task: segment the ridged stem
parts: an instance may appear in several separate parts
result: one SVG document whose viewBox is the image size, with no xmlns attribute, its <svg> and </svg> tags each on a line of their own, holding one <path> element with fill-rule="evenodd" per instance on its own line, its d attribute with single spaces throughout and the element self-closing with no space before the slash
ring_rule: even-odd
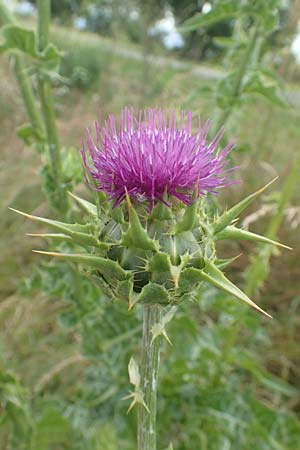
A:
<svg viewBox="0 0 300 450">
<path fill-rule="evenodd" d="M 54 183 L 55 189 L 57 207 L 63 211 L 66 206 L 67 202 L 65 190 L 63 188 L 62 184 L 61 161 L 60 146 L 58 132 L 56 124 L 56 120 L 54 100 L 51 83 L 45 76 L 41 75 L 40 74 L 38 83 L 39 87 L 39 92 L 41 104 L 46 130 L 49 153 L 51 175 Z M 43 51 L 48 46 L 49 27 L 51 8 L 50 0 L 38 0 L 38 26 L 37 30 L 38 46 L 39 51 Z"/>
<path fill-rule="evenodd" d="M 142 356 L 140 369 L 141 377 L 141 388 L 144 395 L 144 401 L 148 410 L 141 404 L 138 408 L 138 450 L 157 450 L 156 422 L 157 408 L 157 397 L 158 377 L 160 350 L 160 336 L 156 337 L 152 343 L 152 329 L 154 325 L 160 321 L 161 315 L 161 309 L 159 305 L 152 305 L 148 306 L 144 306 L 143 329 L 143 337 Z"/>
<path fill-rule="evenodd" d="M 231 92 L 232 102 L 229 106 L 221 111 L 218 107 L 215 116 L 216 118 L 214 122 L 215 125 L 212 128 L 212 134 L 214 134 L 218 131 L 220 127 L 225 125 L 230 118 L 236 106 L 237 101 L 239 100 L 244 79 L 250 65 L 255 65 L 259 59 L 260 55 L 260 52 L 263 41 L 260 35 L 259 28 L 255 25 L 252 30 L 252 34 L 250 37 L 248 45 L 240 61 L 240 65 L 237 71 L 237 75 L 234 83 L 233 83 Z"/>
<path fill-rule="evenodd" d="M 24 63 L 22 55 L 14 55 L 14 68 L 15 74 L 21 93 L 28 116 L 33 127 L 42 135 L 44 129 L 42 117 L 40 112 L 36 103 L 34 94 L 29 75 L 27 73 L 26 67 Z M 0 1 L 0 25 L 14 24 L 15 22 L 14 17 L 4 4 Z"/>
<path fill-rule="evenodd" d="M 21 57 L 17 55 L 14 58 L 14 67 L 15 75 L 19 85 L 25 106 L 28 116 L 33 127 L 40 132 L 41 136 L 44 132 L 44 127 L 42 118 L 40 112 L 37 107 L 34 95 L 30 81 L 26 73 L 26 68 Z"/>
</svg>

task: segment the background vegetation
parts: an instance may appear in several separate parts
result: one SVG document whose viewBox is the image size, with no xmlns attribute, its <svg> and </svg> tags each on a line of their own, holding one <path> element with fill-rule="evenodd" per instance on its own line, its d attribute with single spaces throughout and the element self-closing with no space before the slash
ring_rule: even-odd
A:
<svg viewBox="0 0 300 450">
<path fill-rule="evenodd" d="M 180 450 L 296 450 L 300 444 L 300 410 L 299 327 L 300 323 L 299 268 L 299 184 L 299 69 L 289 51 L 300 14 L 298 2 L 289 1 L 284 8 L 279 1 L 211 1 L 212 11 L 198 17 L 205 2 L 192 2 L 93 1 L 52 1 L 53 22 L 49 38 L 61 52 L 59 74 L 53 72 L 49 78 L 55 97 L 55 106 L 61 146 L 63 182 L 66 188 L 91 196 L 82 179 L 79 152 L 86 126 L 92 126 L 99 113 L 117 112 L 127 104 L 137 108 L 151 106 L 200 111 L 203 119 L 212 118 L 216 126 L 226 123 L 226 137 L 235 139 L 234 162 L 240 165 L 239 183 L 217 198 L 221 205 L 228 206 L 279 174 L 279 179 L 243 221 L 251 230 L 267 233 L 294 248 L 293 252 L 268 250 L 245 243 L 221 246 L 225 256 L 242 255 L 227 271 L 248 293 L 275 317 L 270 322 L 206 285 L 198 299 L 182 307 L 169 326 L 169 336 L 174 346 L 163 345 L 159 413 L 159 449 Z M 1 216 L 0 391 L 0 450 L 133 450 L 135 446 L 135 413 L 125 415 L 129 404 L 122 400 L 130 388 L 127 372 L 129 357 L 138 352 L 141 333 L 139 311 L 129 313 L 119 305 L 112 305 L 95 284 L 77 274 L 66 264 L 42 263 L 31 255 L 32 240 L 24 234 L 41 230 L 8 212 L 8 206 L 31 212 L 57 217 L 61 213 L 48 203 L 50 191 L 46 157 L 40 141 L 25 132 L 26 143 L 16 136 L 15 129 L 29 120 L 14 75 L 14 57 L 4 53 L 0 56 L 1 184 Z M 160 37 L 147 33 L 168 10 L 184 31 L 185 47 L 171 51 L 163 48 Z M 31 56 L 25 54 L 26 70 L 37 96 L 39 79 Z M 81 32 L 73 28 L 74 19 L 86 18 L 88 31 Z M 35 28 L 35 19 L 20 17 L 18 22 L 27 29 Z M 68 213 L 80 220 L 79 211 L 72 210 Z M 49 248 L 42 240 L 35 246 Z"/>
</svg>

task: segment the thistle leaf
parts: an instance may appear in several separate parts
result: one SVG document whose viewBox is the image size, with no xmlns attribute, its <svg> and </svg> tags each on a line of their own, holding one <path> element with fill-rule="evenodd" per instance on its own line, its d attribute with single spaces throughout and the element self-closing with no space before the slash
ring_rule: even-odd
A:
<svg viewBox="0 0 300 450">
<path fill-rule="evenodd" d="M 85 225 L 75 224 L 70 224 L 57 221 L 28 214 L 10 207 L 9 209 L 23 216 L 32 220 L 48 226 L 57 230 L 73 238 L 73 240 L 81 244 L 98 246 L 98 242 L 96 238 L 92 235 L 81 231 L 76 230 L 87 230 L 91 227 Z"/>
<path fill-rule="evenodd" d="M 147 271 L 153 272 L 157 272 L 161 273 L 162 272 L 166 272 L 170 273 L 171 264 L 170 257 L 167 253 L 159 252 L 158 252 L 147 262 L 147 266 L 146 267 Z"/>
<path fill-rule="evenodd" d="M 220 269 L 223 269 L 230 265 L 233 262 L 239 258 L 242 254 L 240 254 L 236 256 L 231 258 L 221 259 L 216 259 L 215 262 L 216 266 Z"/>
<path fill-rule="evenodd" d="M 33 31 L 13 24 L 8 24 L 2 28 L 1 32 L 4 42 L 0 46 L 0 52 L 6 51 L 17 52 L 21 52 L 37 60 L 50 70 L 50 69 L 54 70 L 57 68 L 61 54 L 54 45 L 50 44 L 41 52 L 37 50 L 36 36 Z"/>
<path fill-rule="evenodd" d="M 237 219 L 241 212 L 245 210 L 248 206 L 272 184 L 276 181 L 278 177 L 276 177 L 268 183 L 257 191 L 250 195 L 234 206 L 227 211 L 226 211 L 217 219 L 213 225 L 213 230 L 214 234 L 216 234 L 223 230 L 223 229 L 229 225 L 236 219 Z"/>
<path fill-rule="evenodd" d="M 127 415 L 137 403 L 141 405 L 146 409 L 148 413 L 150 412 L 144 400 L 144 395 L 141 389 L 140 384 L 140 374 L 138 365 L 133 357 L 131 357 L 128 366 L 128 370 L 130 382 L 135 388 L 134 392 L 132 392 L 127 396 L 122 399 L 124 400 L 132 398 L 132 401 L 127 411 Z"/>
<path fill-rule="evenodd" d="M 191 205 L 186 207 L 185 210 L 184 214 L 181 221 L 176 224 L 175 230 L 175 234 L 177 234 L 194 229 L 197 225 L 197 212 L 198 202 L 195 200 Z"/>
<path fill-rule="evenodd" d="M 173 218 L 171 210 L 168 206 L 161 202 L 157 202 L 154 206 L 152 211 L 151 216 L 152 219 L 165 220 L 172 220 Z"/>
<path fill-rule="evenodd" d="M 126 271 L 115 261 L 105 258 L 98 256 L 86 254 L 59 253 L 53 252 L 48 252 L 42 251 L 34 250 L 32 252 L 54 257 L 62 260 L 69 261 L 82 264 L 96 268 L 102 275 L 106 278 L 122 281 L 128 279 L 130 272 Z"/>
<path fill-rule="evenodd" d="M 196 30 L 202 27 L 206 27 L 222 21 L 229 20 L 233 18 L 237 15 L 238 11 L 237 7 L 235 6 L 234 2 L 221 2 L 214 6 L 212 10 L 205 14 L 201 12 L 196 14 L 192 17 L 184 22 L 182 26 L 178 28 L 179 31 L 184 32 L 188 32 Z"/>
<path fill-rule="evenodd" d="M 137 363 L 133 357 L 131 357 L 128 366 L 128 371 L 129 375 L 130 383 L 134 385 L 137 389 L 140 388 L 140 377 L 139 368 Z"/>
<path fill-rule="evenodd" d="M 72 238 L 69 236 L 65 234 L 59 233 L 28 233 L 25 235 L 32 237 L 36 237 L 48 239 L 55 239 L 61 241 L 72 241 Z"/>
<path fill-rule="evenodd" d="M 79 197 L 71 192 L 68 192 L 68 193 L 76 202 L 80 207 L 83 210 L 88 213 L 92 216 L 96 218 L 97 216 L 97 207 L 93 204 L 86 200 Z"/>
<path fill-rule="evenodd" d="M 177 308 L 176 306 L 172 306 L 166 314 L 162 317 L 161 322 L 165 325 L 170 322 L 173 318 L 177 310 Z"/>
<path fill-rule="evenodd" d="M 264 236 L 242 229 L 240 229 L 234 226 L 228 226 L 220 232 L 215 236 L 216 240 L 230 239 L 239 240 L 245 240 L 274 245 L 291 250 L 292 248 L 278 242 L 272 240 Z"/>
<path fill-rule="evenodd" d="M 165 338 L 170 345 L 172 345 L 172 343 L 169 338 L 168 336 L 165 328 L 168 323 L 172 320 L 177 310 L 177 306 L 172 306 L 169 310 L 161 319 L 161 320 L 153 325 L 151 332 L 152 334 L 151 345 L 157 337 L 161 336 Z"/>
<path fill-rule="evenodd" d="M 110 213 L 111 217 L 118 223 L 122 223 L 121 224 L 125 223 L 123 212 L 120 206 L 117 206 L 113 208 Z"/>
<path fill-rule="evenodd" d="M 15 25 L 10 24 L 4 26 L 1 31 L 1 34 L 4 39 L 4 42 L 1 46 L 1 51 L 8 50 L 20 51 L 32 57 L 37 57 L 37 48 L 35 35 L 34 31 L 26 29 L 20 27 Z"/>
<path fill-rule="evenodd" d="M 201 271 L 204 280 L 209 282 L 215 286 L 233 295 L 237 298 L 245 302 L 252 307 L 265 315 L 270 318 L 273 318 L 257 305 L 244 293 L 236 286 L 229 280 L 226 278 L 222 271 L 215 266 L 210 260 L 206 260 L 205 271 Z"/>
<path fill-rule="evenodd" d="M 205 262 L 205 267 L 203 270 L 194 268 L 189 268 L 185 269 L 182 273 L 181 279 L 179 279 L 179 288 L 182 280 L 183 288 L 188 283 L 192 284 L 197 282 L 206 281 L 218 288 L 223 290 L 228 293 L 243 301 L 255 309 L 259 311 L 265 315 L 271 318 L 271 316 L 263 310 L 251 300 L 236 286 L 229 280 L 225 276 L 221 270 L 213 263 L 206 259 Z"/>
<path fill-rule="evenodd" d="M 160 336 L 164 337 L 169 344 L 172 345 L 172 343 L 168 336 L 166 331 L 165 328 L 161 322 L 157 322 L 159 323 L 154 324 L 151 331 L 152 333 L 151 345 L 152 345 L 156 338 L 160 337 Z"/>
<path fill-rule="evenodd" d="M 129 302 L 129 305 L 131 302 L 131 298 L 133 294 L 133 284 L 132 280 L 128 279 L 119 282 L 115 291 L 115 294 L 118 299 L 124 300 Z"/>
<path fill-rule="evenodd" d="M 144 396 L 143 392 L 139 389 L 132 392 L 127 396 L 123 397 L 123 400 L 126 400 L 131 398 L 133 399 L 127 411 L 127 414 L 132 410 L 135 405 L 139 404 L 145 408 L 148 413 L 150 413 L 150 411 L 146 404 L 144 400 Z"/>
<path fill-rule="evenodd" d="M 137 297 L 134 303 L 134 304 L 138 302 L 145 304 L 152 304 L 156 303 L 161 304 L 165 304 L 169 303 L 169 298 L 168 291 L 161 285 L 155 283 L 149 282 L 148 284 L 144 286 L 141 292 Z"/>
<path fill-rule="evenodd" d="M 131 203 L 128 193 L 126 191 L 126 196 L 128 208 L 129 218 L 129 225 L 127 230 L 122 234 L 121 245 L 130 248 L 139 248 L 145 250 L 159 251 L 158 246 L 156 241 L 152 239 L 148 236 L 147 232 L 142 225 L 136 212 Z"/>
</svg>

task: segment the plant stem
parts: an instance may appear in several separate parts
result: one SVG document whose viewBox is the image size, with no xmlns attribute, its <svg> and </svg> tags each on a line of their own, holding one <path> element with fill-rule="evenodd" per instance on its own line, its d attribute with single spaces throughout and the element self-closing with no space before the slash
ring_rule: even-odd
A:
<svg viewBox="0 0 300 450">
<path fill-rule="evenodd" d="M 62 210 L 64 210 L 66 206 L 66 194 L 62 186 L 61 162 L 60 145 L 56 121 L 54 99 L 50 80 L 40 73 L 38 82 L 39 86 L 39 92 L 46 130 L 48 144 L 50 165 L 51 174 L 55 188 L 55 192 L 57 207 Z M 38 25 L 37 30 L 38 48 L 41 52 L 48 46 L 49 28 L 51 9 L 50 0 L 38 0 Z"/>
<path fill-rule="evenodd" d="M 14 67 L 15 75 L 19 85 L 25 106 L 28 116 L 33 127 L 43 135 L 44 131 L 44 127 L 40 112 L 37 107 L 34 95 L 30 81 L 26 73 L 26 68 L 21 57 L 17 55 L 14 58 Z"/>
<path fill-rule="evenodd" d="M 39 51 L 43 51 L 48 44 L 49 32 L 49 24 L 51 12 L 51 5 L 50 0 L 39 0 L 37 1 L 38 9 L 38 18 L 37 29 L 38 43 L 38 47 Z"/>
<path fill-rule="evenodd" d="M 151 305 L 149 306 L 144 306 L 143 331 L 142 362 L 141 360 L 141 388 L 144 395 L 144 400 L 148 410 L 142 405 L 139 405 L 138 410 L 138 450 L 156 450 L 156 426 L 157 404 L 157 393 L 158 377 L 160 346 L 160 336 L 156 337 L 152 343 L 152 329 L 154 325 L 160 321 L 161 315 L 160 305 Z"/>
<path fill-rule="evenodd" d="M 253 26 L 253 27 L 247 48 L 244 53 L 239 66 L 236 77 L 231 89 L 231 97 L 232 101 L 230 105 L 226 108 L 222 110 L 216 107 L 215 120 L 215 124 L 212 130 L 212 134 L 214 134 L 219 130 L 221 126 L 225 126 L 225 125 L 230 118 L 234 110 L 241 95 L 241 90 L 243 85 L 244 79 L 250 66 L 255 66 L 259 59 L 260 55 L 261 48 L 263 41 L 258 26 Z"/>
<path fill-rule="evenodd" d="M 43 121 L 39 110 L 36 103 L 35 98 L 30 79 L 27 73 L 23 58 L 21 55 L 14 55 L 14 68 L 15 74 L 21 93 L 28 116 L 33 127 L 43 136 L 44 128 Z M 0 25 L 14 24 L 15 22 L 14 17 L 2 2 L 0 2 Z"/>
</svg>

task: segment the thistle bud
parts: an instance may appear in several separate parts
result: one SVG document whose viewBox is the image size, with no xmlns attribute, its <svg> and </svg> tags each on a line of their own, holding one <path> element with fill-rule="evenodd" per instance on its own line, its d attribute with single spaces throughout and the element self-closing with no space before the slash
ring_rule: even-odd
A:
<svg viewBox="0 0 300 450">
<path fill-rule="evenodd" d="M 119 128 L 112 115 L 106 122 L 96 125 L 96 136 L 94 140 L 89 130 L 82 153 L 86 178 L 95 191 L 102 192 L 98 207 L 72 194 L 73 199 L 82 210 L 89 215 L 89 223 L 85 225 L 63 223 L 25 215 L 59 231 L 59 239 L 65 239 L 83 247 L 83 253 L 43 253 L 90 267 L 92 274 L 98 277 L 115 299 L 127 302 L 130 309 L 137 303 L 150 304 L 177 304 L 195 295 L 203 282 L 207 282 L 243 301 L 267 315 L 222 273 L 222 269 L 232 261 L 218 258 L 215 245 L 219 239 L 239 239 L 276 244 L 275 242 L 236 227 L 237 216 L 255 200 L 264 187 L 212 221 L 205 211 L 205 197 L 207 193 L 216 194 L 219 189 L 233 184 L 232 174 L 236 168 L 228 168 L 228 155 L 233 147 L 231 143 L 219 149 L 223 133 L 221 129 L 209 143 L 207 136 L 211 124 L 207 121 L 202 128 L 199 116 L 197 131 L 193 133 L 191 112 L 182 114 L 178 125 L 175 112 L 150 109 L 136 116 L 129 108 L 121 112 Z M 56 237 L 54 233 L 46 237 Z"/>
</svg>

